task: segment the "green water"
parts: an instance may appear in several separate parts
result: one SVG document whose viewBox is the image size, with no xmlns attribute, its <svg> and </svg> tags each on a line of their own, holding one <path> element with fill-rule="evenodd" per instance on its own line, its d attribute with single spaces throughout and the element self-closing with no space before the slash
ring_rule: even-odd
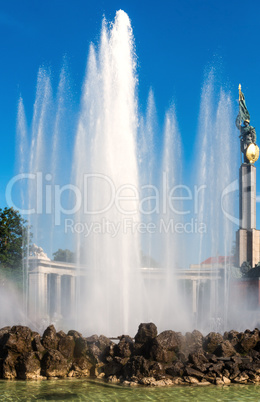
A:
<svg viewBox="0 0 260 402">
<path fill-rule="evenodd" d="M 108 385 L 103 383 L 95 382 L 79 379 L 69 379 L 65 380 L 21 381 L 8 381 L 0 380 L 0 401 L 100 401 L 183 401 L 260 401 L 260 385 L 235 385 L 223 387 L 215 386 L 208 386 L 204 387 L 194 386 L 182 386 L 167 388 L 148 388 L 140 387 L 136 388 Z"/>
</svg>

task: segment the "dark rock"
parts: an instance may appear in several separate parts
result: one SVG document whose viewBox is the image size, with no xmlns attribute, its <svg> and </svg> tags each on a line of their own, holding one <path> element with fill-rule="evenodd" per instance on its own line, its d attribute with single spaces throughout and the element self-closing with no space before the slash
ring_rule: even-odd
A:
<svg viewBox="0 0 260 402">
<path fill-rule="evenodd" d="M 108 348 L 109 346 L 113 344 L 113 342 L 108 338 L 103 335 L 101 335 L 98 337 L 98 341 L 97 339 L 96 344 L 98 347 L 102 352 Z"/>
<path fill-rule="evenodd" d="M 1 329 L 0 330 L 0 355 L 1 357 L 4 345 L 6 342 L 7 337 L 9 332 L 10 332 L 11 328 L 10 326 L 7 326 Z"/>
<path fill-rule="evenodd" d="M 114 347 L 114 355 L 116 356 L 123 357 L 121 358 L 129 357 L 133 354 L 134 348 L 134 343 L 132 339 L 132 338 L 125 336 L 126 337 L 121 337 L 120 342 L 116 345 Z"/>
<path fill-rule="evenodd" d="M 56 334 L 59 339 L 60 339 L 66 336 L 67 334 L 62 330 L 61 330 L 57 332 L 56 330 Z"/>
<path fill-rule="evenodd" d="M 237 364 L 241 364 L 242 363 L 242 359 L 241 356 L 237 355 L 239 356 L 233 356 L 231 357 L 231 361 Z"/>
<path fill-rule="evenodd" d="M 2 360 L 1 365 L 2 378 L 5 379 L 15 379 L 17 375 L 16 370 L 17 354 L 12 353 L 12 351 L 7 351 L 5 358 Z"/>
<path fill-rule="evenodd" d="M 123 364 L 122 366 L 121 362 L 114 360 L 112 360 L 112 361 L 105 365 L 104 370 L 105 376 L 108 377 L 112 375 L 114 375 L 119 376 L 121 373 L 123 368 Z"/>
<path fill-rule="evenodd" d="M 42 362 L 41 360 L 42 375 L 48 377 L 65 377 L 67 376 L 69 367 L 67 363 L 67 360 L 59 351 L 51 349 L 47 351 L 43 357 Z"/>
<path fill-rule="evenodd" d="M 80 377 L 87 377 L 91 376 L 95 374 L 95 368 L 92 362 L 86 357 L 81 356 L 81 357 L 74 359 L 71 369 L 73 376 Z"/>
<path fill-rule="evenodd" d="M 32 340 L 32 332 L 29 327 L 23 326 L 13 326 L 9 332 L 4 336 L 5 341 L 3 345 L 3 350 L 12 351 L 13 353 L 20 354 L 26 354 L 32 351 L 31 338 Z"/>
<path fill-rule="evenodd" d="M 232 330 L 228 332 L 225 332 L 223 338 L 224 340 L 228 340 L 234 348 L 236 346 L 238 342 L 238 338 L 239 332 L 237 331 Z"/>
<path fill-rule="evenodd" d="M 204 373 L 208 372 L 209 368 L 210 366 L 211 368 L 212 363 L 205 363 L 203 364 L 191 365 L 192 368 L 196 370 L 198 370 Z"/>
<path fill-rule="evenodd" d="M 155 361 L 165 363 L 170 363 L 176 360 L 176 353 L 172 350 L 165 349 L 156 338 L 156 339 L 153 340 L 150 351 L 150 358 Z"/>
<path fill-rule="evenodd" d="M 14 326 L 11 328 L 5 328 L 1 330 L 2 337 L 1 338 L 1 354 L 2 358 L 1 363 L 1 370 L 0 368 L 2 378 L 7 379 L 11 379 L 16 378 L 17 374 L 16 371 L 16 367 L 17 361 L 20 356 L 24 356 L 32 351 L 32 346 L 31 342 L 32 338 L 32 331 L 28 327 L 24 326 Z"/>
<path fill-rule="evenodd" d="M 230 376 L 230 373 L 229 372 L 225 367 L 222 372 L 222 375 L 227 378 L 231 377 Z"/>
<path fill-rule="evenodd" d="M 166 374 L 168 374 L 172 376 L 173 377 L 182 377 L 184 373 L 184 369 L 185 367 L 183 363 L 179 361 L 176 362 L 171 365 L 171 366 L 166 368 Z"/>
<path fill-rule="evenodd" d="M 230 374 L 229 378 L 232 380 L 237 377 L 240 373 L 239 367 L 240 366 L 236 365 L 230 370 Z"/>
<path fill-rule="evenodd" d="M 46 350 L 43 346 L 41 342 L 41 337 L 37 332 L 34 336 L 34 337 L 32 341 L 32 347 L 33 351 L 37 352 L 41 354 L 43 357 L 43 355 L 46 351 Z"/>
<path fill-rule="evenodd" d="M 229 362 L 225 362 L 225 367 L 228 371 L 232 371 L 235 367 L 238 367 L 238 364 L 232 361 L 227 361 Z"/>
<path fill-rule="evenodd" d="M 86 338 L 85 338 L 89 345 L 90 344 L 95 343 L 97 342 L 99 338 L 98 335 L 95 334 L 95 335 L 90 336 Z M 82 337 L 81 333 L 80 336 L 81 337 Z"/>
<path fill-rule="evenodd" d="M 58 349 L 66 359 L 72 359 L 74 354 L 75 344 L 74 338 L 71 336 L 63 334 L 66 335 L 60 339 L 58 345 Z"/>
<path fill-rule="evenodd" d="M 203 348 L 206 352 L 211 353 L 215 353 L 215 351 L 218 345 L 219 344 L 223 341 L 223 337 L 219 333 L 211 332 L 205 338 L 203 342 Z"/>
<path fill-rule="evenodd" d="M 217 376 L 218 375 L 214 372 L 210 372 L 204 375 L 204 380 L 208 381 L 209 382 L 214 384 Z"/>
<path fill-rule="evenodd" d="M 4 358 L 0 358 L 0 378 L 3 378 L 3 368 Z"/>
<path fill-rule="evenodd" d="M 241 359 L 242 363 L 251 363 L 253 360 L 254 359 L 250 356 L 241 356 Z"/>
<path fill-rule="evenodd" d="M 150 358 L 155 361 L 160 362 L 167 363 L 172 362 L 177 359 L 176 354 L 181 347 L 182 343 L 182 335 L 173 331 L 165 331 L 152 340 L 150 350 Z"/>
<path fill-rule="evenodd" d="M 82 338 L 82 334 L 77 331 L 73 330 L 69 330 L 67 334 L 68 335 L 73 337 L 76 342 L 76 339 L 81 338 Z"/>
<path fill-rule="evenodd" d="M 253 349 L 248 352 L 248 356 L 253 357 L 251 358 L 255 361 L 258 361 L 260 359 L 260 355 L 259 351 Z"/>
<path fill-rule="evenodd" d="M 62 330 L 57 333 L 53 325 L 49 326 L 44 333 L 42 339 L 38 333 L 32 331 L 27 327 L 21 326 L 7 327 L 0 329 L 0 378 L 9 379 L 35 379 L 44 377 L 80 377 L 97 376 L 101 378 L 105 377 L 110 381 L 117 383 L 127 380 L 136 383 L 143 383 L 147 385 L 171 384 L 176 380 L 196 384 L 201 381 L 220 385 L 229 384 L 230 381 L 241 384 L 258 382 L 260 378 L 260 343 L 259 330 L 241 332 L 231 331 L 225 333 L 223 337 L 217 333 L 210 333 L 204 338 L 198 330 L 184 336 L 180 333 L 172 331 L 164 331 L 157 336 L 157 330 L 154 324 L 140 324 L 135 340 L 125 334 L 118 338 L 119 342 L 115 344 L 108 337 L 94 335 L 85 339 L 78 331 L 69 331 L 67 336 Z M 143 380 L 152 377 L 153 381 Z"/>
<path fill-rule="evenodd" d="M 251 381 L 256 382 L 254 381 L 258 381 L 258 376 L 255 372 L 248 370 L 244 371 L 244 373 L 246 373 Z"/>
<path fill-rule="evenodd" d="M 56 333 L 58 340 L 62 339 L 62 338 L 66 337 L 66 333 L 64 331 L 60 330 L 60 331 Z"/>
<path fill-rule="evenodd" d="M 88 355 L 92 359 L 92 363 L 95 364 L 101 362 L 105 362 L 106 357 L 111 354 L 111 347 L 115 345 L 110 339 L 102 335 L 99 337 L 96 335 L 87 338 L 83 338 L 79 333 L 73 334 L 75 342 L 75 348 L 74 353 L 75 357 L 79 358 L 79 357 Z M 71 333 L 73 331 L 68 331 Z"/>
<path fill-rule="evenodd" d="M 11 326 L 7 326 L 0 329 L 0 342 L 2 338 L 6 333 L 10 332 L 12 327 Z"/>
<path fill-rule="evenodd" d="M 215 354 L 207 353 L 205 353 L 205 355 L 209 362 L 213 363 L 217 363 L 218 361 L 218 359 Z"/>
<path fill-rule="evenodd" d="M 195 329 L 192 333 L 188 332 L 185 335 L 185 341 L 182 346 L 182 349 L 188 352 L 188 353 L 192 353 L 200 351 L 202 349 L 203 341 L 203 336 L 200 331 L 196 330 Z"/>
<path fill-rule="evenodd" d="M 175 331 L 164 331 L 157 336 L 156 339 L 160 346 L 165 349 L 168 350 L 176 352 L 181 348 L 182 339 L 182 335 L 179 333 L 173 332 Z"/>
<path fill-rule="evenodd" d="M 226 341 L 223 341 L 216 347 L 215 352 L 214 352 L 217 357 L 230 357 L 236 354 L 236 351 L 232 345 L 228 340 L 224 340 Z"/>
<path fill-rule="evenodd" d="M 209 362 L 209 361 L 205 355 L 201 352 L 193 352 L 195 353 L 190 353 L 188 357 L 189 362 L 195 365 L 196 366 L 198 366 Z"/>
<path fill-rule="evenodd" d="M 105 362 L 107 356 L 114 355 L 114 348 L 115 344 L 108 338 L 103 335 L 101 335 L 96 341 L 95 343 L 90 343 L 90 345 L 88 340 L 89 348 L 90 353 L 97 362 Z"/>
<path fill-rule="evenodd" d="M 85 352 L 85 354 L 87 353 L 94 365 L 95 364 L 102 362 L 104 360 L 103 357 L 103 353 L 98 347 L 96 344 L 90 344 L 88 347 L 88 351 Z"/>
<path fill-rule="evenodd" d="M 36 352 L 31 352 L 25 356 L 21 356 L 18 360 L 17 364 L 16 365 L 17 377 L 20 379 L 34 379 L 41 378 L 41 366 L 38 353 Z"/>
<path fill-rule="evenodd" d="M 248 376 L 245 372 L 241 372 L 243 373 L 239 373 L 237 376 L 236 375 L 233 379 L 231 375 L 230 379 L 231 379 L 236 383 L 244 384 L 248 382 L 246 381 L 250 378 Z"/>
<path fill-rule="evenodd" d="M 185 383 L 186 382 L 190 384 L 198 384 L 199 382 L 199 381 L 196 377 L 188 376 L 184 376 Z"/>
<path fill-rule="evenodd" d="M 221 376 L 223 369 L 225 366 L 223 362 L 218 362 L 217 364 L 213 364 L 210 368 L 209 366 L 209 372 L 213 372 L 215 373 L 219 376 Z"/>
<path fill-rule="evenodd" d="M 92 359 L 93 363 L 98 363 L 105 362 L 107 357 L 109 356 L 113 356 L 114 355 L 113 351 L 114 343 L 108 338 L 102 335 L 99 338 L 96 334 L 94 336 L 86 338 L 80 338 L 76 341 L 77 347 L 76 354 L 80 353 L 84 355 L 88 354 Z M 81 340 L 84 339 L 84 341 Z"/>
<path fill-rule="evenodd" d="M 184 363 L 188 360 L 188 358 L 185 353 L 181 352 L 177 352 L 179 353 L 176 353 L 176 355 L 178 359 L 179 360 Z"/>
<path fill-rule="evenodd" d="M 59 340 L 57 336 L 55 327 L 53 325 L 49 325 L 45 331 L 44 331 L 42 339 L 42 344 L 46 350 L 56 350 L 58 345 L 58 342 Z"/>
<path fill-rule="evenodd" d="M 247 353 L 252 349 L 254 349 L 259 341 L 259 334 L 257 333 L 253 333 L 253 334 L 246 332 L 245 332 L 240 340 L 239 344 L 238 345 L 238 351 L 241 353 Z"/>
<path fill-rule="evenodd" d="M 123 373 L 125 378 L 129 379 L 134 376 L 139 377 L 145 377 L 143 376 L 149 377 L 150 366 L 151 364 L 149 361 L 142 356 L 133 356 L 135 357 L 131 357 L 123 368 Z"/>
<path fill-rule="evenodd" d="M 133 346 L 134 346 L 133 355 L 138 356 L 144 356 L 145 358 L 149 358 L 151 346 L 152 345 L 152 341 L 150 338 L 145 344 L 141 343 L 137 343 L 135 342 Z"/>
<path fill-rule="evenodd" d="M 203 373 L 198 370 L 192 368 L 188 366 L 188 367 L 185 368 L 184 375 L 186 376 L 190 376 L 195 377 L 199 379 L 205 378 L 204 377 L 204 373 Z"/>
<path fill-rule="evenodd" d="M 247 370 L 257 372 L 259 371 L 260 373 L 260 363 L 258 362 L 246 362 L 239 365 L 239 367 L 240 371 L 244 371 Z"/>
<path fill-rule="evenodd" d="M 76 358 L 89 354 L 89 348 L 88 343 L 86 339 L 80 336 L 81 337 L 74 338 L 75 344 L 74 354 Z"/>
<path fill-rule="evenodd" d="M 135 342 L 138 343 L 142 344 L 156 337 L 157 335 L 157 328 L 155 324 L 151 323 L 141 323 L 139 326 L 137 334 L 135 336 Z"/>
<path fill-rule="evenodd" d="M 157 362 L 151 362 L 150 366 L 149 367 L 149 375 L 153 377 L 156 377 L 157 380 L 161 379 L 161 377 L 164 377 L 165 373 L 165 371 L 163 365 Z"/>
</svg>

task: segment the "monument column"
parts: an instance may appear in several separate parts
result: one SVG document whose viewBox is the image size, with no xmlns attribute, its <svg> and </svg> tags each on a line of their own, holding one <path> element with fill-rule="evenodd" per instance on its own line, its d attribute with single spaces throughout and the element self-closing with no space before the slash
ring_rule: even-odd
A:
<svg viewBox="0 0 260 402">
<path fill-rule="evenodd" d="M 240 229 L 245 229 L 247 230 L 256 229 L 256 168 L 254 165 L 248 164 L 243 163 L 240 167 L 239 176 L 239 211 L 240 225 Z"/>
<path fill-rule="evenodd" d="M 253 268 L 260 260 L 260 232 L 256 228 L 256 169 L 253 163 L 259 158 L 259 149 L 256 143 L 256 135 L 255 128 L 250 125 L 250 115 L 247 109 L 244 96 L 239 85 L 239 113 L 236 120 L 237 127 L 240 131 L 240 141 L 241 151 L 243 155 L 244 161 L 241 165 L 239 171 L 239 229 L 236 235 L 236 264 L 239 268 L 245 261 Z"/>
</svg>

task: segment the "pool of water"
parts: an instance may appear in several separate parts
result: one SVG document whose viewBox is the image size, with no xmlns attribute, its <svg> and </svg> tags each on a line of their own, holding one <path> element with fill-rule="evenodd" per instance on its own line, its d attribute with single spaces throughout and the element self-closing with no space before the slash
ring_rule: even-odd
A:
<svg viewBox="0 0 260 402">
<path fill-rule="evenodd" d="M 10 381 L 0 380 L 0 401 L 96 401 L 160 401 L 185 401 L 189 400 L 198 401 L 260 401 L 260 385 L 234 385 L 222 387 L 216 386 L 208 386 L 204 387 L 196 386 L 181 386 L 166 388 L 155 388 L 139 387 L 135 388 L 110 385 L 104 383 L 91 381 L 84 379 L 67 379 L 65 380 L 22 381 Z"/>
</svg>

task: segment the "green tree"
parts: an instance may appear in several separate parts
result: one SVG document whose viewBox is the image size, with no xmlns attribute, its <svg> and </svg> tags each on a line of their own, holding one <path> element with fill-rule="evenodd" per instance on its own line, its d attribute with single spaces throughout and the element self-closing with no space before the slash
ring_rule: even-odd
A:
<svg viewBox="0 0 260 402">
<path fill-rule="evenodd" d="M 0 207 L 0 266 L 10 270 L 18 270 L 22 268 L 22 262 L 27 243 L 28 245 L 27 234 L 28 226 L 26 226 L 26 221 L 20 216 L 19 212 L 11 208 L 7 208 L 1 209 Z"/>
<path fill-rule="evenodd" d="M 63 250 L 64 249 L 57 249 L 59 250 L 54 253 L 53 252 L 54 260 L 55 261 L 66 262 L 73 263 L 74 261 L 74 253 L 67 249 Z"/>
<path fill-rule="evenodd" d="M 1 209 L 0 207 L 0 286 L 5 286 L 6 280 L 10 280 L 16 283 L 19 288 L 22 288 L 23 284 L 23 261 L 26 254 L 28 242 L 30 244 L 31 234 L 25 220 L 20 216 L 19 212 L 11 208 L 7 208 Z"/>
</svg>

